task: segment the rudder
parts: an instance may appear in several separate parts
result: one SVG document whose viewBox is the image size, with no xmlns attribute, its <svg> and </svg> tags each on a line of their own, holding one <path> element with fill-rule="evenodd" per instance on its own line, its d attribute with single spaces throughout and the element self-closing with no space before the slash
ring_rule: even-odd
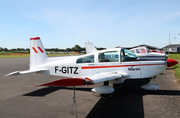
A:
<svg viewBox="0 0 180 118">
<path fill-rule="evenodd" d="M 46 63 L 47 57 L 48 59 L 46 52 L 40 39 L 40 37 L 33 37 L 35 38 L 30 38 L 30 70 L 36 69 L 36 66 L 38 66 Z"/>
</svg>

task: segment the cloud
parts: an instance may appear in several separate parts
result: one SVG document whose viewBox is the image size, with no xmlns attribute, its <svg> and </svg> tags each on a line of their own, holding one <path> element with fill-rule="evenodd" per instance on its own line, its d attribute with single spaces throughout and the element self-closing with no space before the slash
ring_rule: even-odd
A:
<svg viewBox="0 0 180 118">
<path fill-rule="evenodd" d="M 37 23 L 43 23 L 51 31 L 54 29 L 55 33 L 51 32 L 54 35 L 59 36 L 62 38 L 69 40 L 92 40 L 90 39 L 98 40 L 102 39 L 105 41 L 112 40 L 108 44 L 118 41 L 124 42 L 125 39 L 128 43 L 133 39 L 137 42 L 141 42 L 145 39 L 149 40 L 152 39 L 157 39 L 164 36 L 158 34 L 162 33 L 165 30 L 166 26 L 173 24 L 172 20 L 177 20 L 180 16 L 180 12 L 176 9 L 168 10 L 166 4 L 162 5 L 162 1 L 158 2 L 154 1 L 154 2 L 137 2 L 130 3 L 133 1 L 128 1 L 120 4 L 119 2 L 112 2 L 107 3 L 101 2 L 95 3 L 97 2 L 92 2 L 83 3 L 81 2 L 77 3 L 69 4 L 69 2 L 64 2 L 56 4 L 55 6 L 51 4 L 49 5 L 40 4 L 35 7 L 25 10 L 25 15 L 32 20 L 37 21 Z"/>
<path fill-rule="evenodd" d="M 175 12 L 169 13 L 164 15 L 164 20 L 165 18 L 167 22 L 168 21 L 175 19 L 180 18 L 180 11 Z"/>
</svg>

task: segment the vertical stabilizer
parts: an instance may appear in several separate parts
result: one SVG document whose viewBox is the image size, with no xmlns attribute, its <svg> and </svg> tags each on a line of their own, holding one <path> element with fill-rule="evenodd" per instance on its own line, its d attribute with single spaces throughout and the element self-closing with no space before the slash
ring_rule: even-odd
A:
<svg viewBox="0 0 180 118">
<path fill-rule="evenodd" d="M 42 43 L 40 39 L 40 37 L 33 37 L 35 38 L 30 38 L 30 70 L 36 69 L 36 66 L 38 66 L 46 63 L 47 57 L 47 55 Z"/>
<path fill-rule="evenodd" d="M 87 41 L 89 42 L 85 42 L 86 52 L 87 54 L 96 52 L 97 50 L 93 44 L 94 43 Z"/>
</svg>

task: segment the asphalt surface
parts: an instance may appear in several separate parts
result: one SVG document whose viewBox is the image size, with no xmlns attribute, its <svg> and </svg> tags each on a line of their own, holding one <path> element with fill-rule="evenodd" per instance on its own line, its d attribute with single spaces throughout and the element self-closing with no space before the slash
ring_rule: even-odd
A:
<svg viewBox="0 0 180 118">
<path fill-rule="evenodd" d="M 178 84 L 173 72 L 172 68 L 164 70 L 163 74 L 157 76 L 156 79 L 158 82 L 160 90 L 155 92 L 149 92 L 140 88 L 143 84 L 149 83 L 149 80 L 129 80 L 124 83 L 122 87 L 116 89 L 115 93 L 111 97 L 107 98 L 101 98 L 99 94 L 95 93 L 94 95 L 90 90 L 96 86 L 102 85 L 102 83 L 97 85 L 89 86 L 84 86 L 76 87 L 76 94 L 77 112 L 78 118 L 102 118 L 135 118 L 180 118 L 180 84 Z M 14 59 L 0 59 L 0 118 L 53 118 L 75 118 L 76 116 L 75 105 L 73 108 L 73 114 L 71 114 L 71 108 L 73 104 L 73 95 L 74 95 L 72 87 L 34 87 L 34 86 L 63 78 L 62 77 L 58 77 L 39 74 L 35 73 L 17 76 L 3 77 L 5 75 L 11 72 L 19 70 L 29 70 L 29 58 L 16 58 Z"/>
</svg>

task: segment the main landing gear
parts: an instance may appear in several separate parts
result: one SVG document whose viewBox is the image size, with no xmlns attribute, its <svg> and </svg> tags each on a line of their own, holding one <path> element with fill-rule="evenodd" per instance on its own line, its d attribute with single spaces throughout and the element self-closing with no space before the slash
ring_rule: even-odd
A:
<svg viewBox="0 0 180 118">
<path fill-rule="evenodd" d="M 140 87 L 143 89 L 150 91 L 155 91 L 159 90 L 158 82 L 155 80 L 156 76 L 154 78 L 150 78 L 150 80 L 155 82 L 157 84 L 152 83 L 146 84 Z"/>
<path fill-rule="evenodd" d="M 90 90 L 92 91 L 100 94 L 102 98 L 103 97 L 110 97 L 113 92 L 114 92 L 114 88 L 120 88 L 122 85 L 124 81 L 124 78 L 120 78 L 112 81 L 110 82 L 113 83 L 113 87 L 109 86 L 109 81 L 105 81 L 103 85 L 103 86 L 96 87 Z"/>
<path fill-rule="evenodd" d="M 110 86 L 109 85 L 109 81 L 105 81 L 103 86 L 99 86 L 92 89 L 90 90 L 92 91 L 100 94 L 102 98 L 103 97 L 110 97 L 113 92 L 114 92 L 114 88 Z"/>
<path fill-rule="evenodd" d="M 100 94 L 102 98 L 103 97 L 111 97 L 111 95 L 114 91 L 114 88 L 110 87 L 109 85 L 109 81 L 105 81 L 103 85 L 103 86 L 107 88 L 107 90 L 111 90 L 112 91 L 106 94 Z M 112 92 L 112 93 L 111 94 L 111 92 Z"/>
</svg>

